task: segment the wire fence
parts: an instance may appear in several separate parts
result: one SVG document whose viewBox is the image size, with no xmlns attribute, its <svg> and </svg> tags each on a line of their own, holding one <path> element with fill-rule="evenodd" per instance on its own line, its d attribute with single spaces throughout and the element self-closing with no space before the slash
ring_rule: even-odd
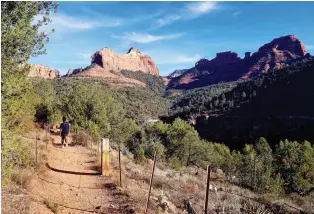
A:
<svg viewBox="0 0 314 214">
<path fill-rule="evenodd" d="M 219 187 L 219 182 L 209 177 L 206 179 L 210 170 L 206 173 L 192 168 L 180 172 L 167 168 L 164 163 L 160 162 L 157 153 L 156 168 L 152 174 L 152 163 L 145 166 L 140 166 L 132 159 L 122 156 L 121 162 L 114 161 L 111 167 L 122 171 L 122 182 L 120 177 L 120 182 L 116 182 L 122 186 L 126 183 L 132 184 L 133 181 L 142 181 L 146 184 L 142 190 L 143 194 L 142 201 L 143 207 L 155 207 L 176 212 L 170 209 L 178 207 L 181 209 L 193 214 L 200 213 L 206 213 L 205 210 L 213 210 L 217 213 L 221 213 L 228 212 L 228 209 L 232 209 L 232 205 L 236 200 L 239 205 L 241 200 L 246 199 L 261 203 L 249 195 L 245 195 L 245 193 L 233 192 L 227 188 Z M 61 187 L 64 186 L 77 189 L 76 192 L 80 192 L 87 197 L 81 197 L 81 199 L 90 209 L 77 208 L 61 203 L 53 202 L 66 208 L 89 212 L 101 212 L 92 201 L 93 193 L 86 194 L 85 191 L 98 190 L 104 190 L 103 180 L 99 179 L 91 178 L 92 182 L 86 179 L 82 182 L 82 177 L 86 175 L 102 175 L 103 152 L 101 144 L 88 146 L 87 148 L 71 146 L 65 149 L 60 148 L 60 144 L 50 140 L 55 137 L 47 133 L 49 129 L 46 129 L 46 138 L 40 142 L 36 136 L 36 164 L 41 156 L 37 154 L 43 151 L 38 147 L 46 141 L 46 152 L 54 156 L 48 155 L 46 164 L 51 171 L 60 172 L 64 174 L 69 174 L 77 176 L 75 185 L 67 180 L 64 176 L 57 176 L 52 179 L 47 178 L 50 176 L 43 176 L 37 173 L 37 177 L 38 181 L 42 182 L 41 186 L 50 185 L 60 187 L 59 191 L 62 195 L 64 190 Z M 118 154 L 112 155 L 111 158 L 118 159 Z M 149 159 L 155 159 L 151 154 L 147 154 Z M 96 185 L 85 185 L 88 183 L 93 183 Z M 296 210 L 301 211 L 299 208 L 293 207 Z M 101 203 L 108 203 L 105 200 Z M 49 145 L 47 147 L 47 138 Z M 134 193 L 139 195 L 139 192 Z"/>
<path fill-rule="evenodd" d="M 99 197 L 100 191 L 103 192 L 106 188 L 104 185 L 105 183 L 101 176 L 90 176 L 93 175 L 101 175 L 101 163 L 99 162 L 101 154 L 99 150 L 99 146 L 91 146 L 89 147 L 73 146 L 70 143 L 68 148 L 60 148 L 61 142 L 53 142 L 59 140 L 59 136 L 48 134 L 48 130 L 46 128 L 46 132 L 43 138 L 36 135 L 35 158 L 37 172 L 36 177 L 39 186 L 47 188 L 43 195 L 39 190 L 36 195 L 37 196 L 43 199 L 45 204 L 48 201 L 58 206 L 79 211 L 85 212 L 108 213 L 108 207 L 106 212 L 101 211 L 100 207 L 104 207 L 105 201 L 99 202 L 94 202 L 93 198 L 97 195 Z M 76 192 L 77 203 L 73 203 L 78 206 L 72 206 L 67 196 L 69 191 Z M 40 172 L 38 167 L 45 168 L 41 166 L 46 166 L 49 170 L 44 173 Z M 49 191 L 48 189 L 51 189 L 55 191 Z M 81 202 L 83 206 L 79 206 Z M 94 191 L 95 195 L 91 192 Z"/>
</svg>

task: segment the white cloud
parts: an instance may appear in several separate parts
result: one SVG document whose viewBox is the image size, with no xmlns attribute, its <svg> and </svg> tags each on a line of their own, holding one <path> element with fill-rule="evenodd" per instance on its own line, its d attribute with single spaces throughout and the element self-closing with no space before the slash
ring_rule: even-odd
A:
<svg viewBox="0 0 314 214">
<path fill-rule="evenodd" d="M 190 12 L 192 15 L 197 16 L 205 14 L 210 12 L 216 9 L 217 9 L 217 4 L 216 2 L 206 1 L 205 2 L 201 2 L 189 3 L 186 7 Z"/>
<path fill-rule="evenodd" d="M 71 29 L 86 30 L 99 27 L 113 27 L 118 26 L 122 23 L 118 20 L 109 18 L 108 20 L 100 20 L 102 21 L 88 19 L 77 17 L 70 16 L 65 14 L 59 14 L 52 17 L 52 24 L 56 26 L 57 27 L 62 27 Z"/>
<path fill-rule="evenodd" d="M 240 12 L 235 12 L 234 11 L 233 16 L 237 16 L 242 13 Z"/>
<path fill-rule="evenodd" d="M 314 45 L 307 45 L 305 46 L 307 50 L 314 50 Z"/>
<path fill-rule="evenodd" d="M 121 25 L 123 21 L 117 18 L 105 17 L 101 19 L 94 19 L 82 17 L 71 16 L 63 13 L 58 13 L 60 14 L 52 14 L 50 17 L 52 22 L 48 24 L 41 27 L 41 31 L 47 32 L 51 32 L 52 29 L 55 29 L 56 33 L 60 35 L 60 34 L 75 31 L 84 31 L 102 27 L 116 27 Z M 40 20 L 42 20 L 43 16 L 39 15 L 34 18 L 34 19 L 32 23 L 34 24 L 38 22 Z"/>
<path fill-rule="evenodd" d="M 184 34 L 176 34 L 162 35 L 156 36 L 146 33 L 127 32 L 122 36 L 111 36 L 114 38 L 128 40 L 129 42 L 142 43 L 144 44 L 153 42 L 157 41 L 162 40 L 174 39 L 182 36 Z"/>
<path fill-rule="evenodd" d="M 165 62 L 165 63 L 170 64 L 187 63 L 195 63 L 197 61 L 201 58 L 199 54 L 196 54 L 191 56 L 185 55 L 176 55 L 172 57 L 170 57 L 170 60 Z"/>
<path fill-rule="evenodd" d="M 218 4 L 216 2 L 208 1 L 204 1 L 202 2 L 195 2 L 187 4 L 186 8 L 190 13 L 191 16 L 197 17 L 204 14 L 209 13 L 214 10 L 216 10 L 218 8 Z"/>
<path fill-rule="evenodd" d="M 214 10 L 218 9 L 218 3 L 216 2 L 207 1 L 203 2 L 198 2 L 188 3 L 182 8 L 175 12 L 171 15 L 167 15 L 156 20 L 153 27 L 150 30 L 156 29 L 166 25 L 171 24 L 179 20 L 183 19 L 187 20 L 189 19 L 193 19 L 205 14 L 212 12 Z"/>
<path fill-rule="evenodd" d="M 154 49 L 152 50 L 147 50 L 142 52 L 145 54 L 151 56 L 154 61 L 159 65 L 184 64 L 188 64 L 192 63 L 193 64 L 198 61 L 202 57 L 198 54 L 188 54 L 182 53 L 179 51 L 177 52 L 172 50 L 172 51 L 166 49 L 164 50 L 158 50 Z"/>
<path fill-rule="evenodd" d="M 81 58 L 85 60 L 90 59 L 91 59 L 92 54 L 87 52 L 80 52 L 82 53 L 78 53 L 78 54 Z"/>
<path fill-rule="evenodd" d="M 156 29 L 157 28 L 158 28 L 168 24 L 172 24 L 171 23 L 181 19 L 181 16 L 179 15 L 169 15 L 171 16 L 166 16 L 162 18 L 160 18 L 156 21 L 157 23 Z"/>
</svg>

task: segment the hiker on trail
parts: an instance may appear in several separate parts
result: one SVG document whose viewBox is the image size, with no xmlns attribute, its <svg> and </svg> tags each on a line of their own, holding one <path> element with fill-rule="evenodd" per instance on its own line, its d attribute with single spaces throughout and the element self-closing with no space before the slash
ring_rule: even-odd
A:
<svg viewBox="0 0 314 214">
<path fill-rule="evenodd" d="M 63 148 L 64 146 L 64 140 L 66 143 L 66 147 L 68 147 L 68 137 L 70 129 L 70 124 L 66 121 L 66 117 L 63 116 L 63 121 L 60 125 L 60 133 L 62 145 Z"/>
</svg>

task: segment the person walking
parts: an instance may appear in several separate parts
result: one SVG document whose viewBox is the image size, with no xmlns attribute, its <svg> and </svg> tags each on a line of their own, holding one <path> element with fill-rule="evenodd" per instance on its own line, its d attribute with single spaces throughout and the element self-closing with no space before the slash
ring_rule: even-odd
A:
<svg viewBox="0 0 314 214">
<path fill-rule="evenodd" d="M 64 144 L 64 140 L 67 148 L 68 146 L 68 137 L 70 130 L 70 124 L 66 121 L 66 117 L 64 115 L 62 119 L 63 121 L 60 125 L 60 133 L 62 145 L 63 149 L 65 147 Z"/>
</svg>

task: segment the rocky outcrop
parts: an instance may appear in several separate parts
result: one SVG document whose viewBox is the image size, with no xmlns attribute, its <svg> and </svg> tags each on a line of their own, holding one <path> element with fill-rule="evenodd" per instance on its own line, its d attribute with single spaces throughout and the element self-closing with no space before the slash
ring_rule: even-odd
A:
<svg viewBox="0 0 314 214">
<path fill-rule="evenodd" d="M 71 76 L 79 73 L 83 71 L 83 69 L 81 68 L 78 68 L 74 69 L 69 69 L 65 76 Z"/>
<path fill-rule="evenodd" d="M 167 85 L 169 83 L 170 79 L 169 77 L 162 77 L 162 78 L 164 85 Z"/>
<path fill-rule="evenodd" d="M 136 48 L 130 48 L 126 54 L 117 54 L 109 48 L 104 48 L 92 55 L 91 65 L 83 69 L 80 68 L 76 69 L 70 69 L 65 76 L 70 77 L 98 77 L 103 78 L 116 85 L 122 85 L 124 84 L 128 86 L 132 85 L 145 86 L 145 83 L 135 79 L 124 77 L 121 71 L 125 70 L 132 71 L 141 71 L 141 72 L 153 75 L 159 75 L 159 70 L 152 58 L 142 53 Z"/>
<path fill-rule="evenodd" d="M 252 54 L 249 52 L 245 52 L 245 56 L 242 60 L 238 55 L 239 54 L 229 51 L 227 52 L 217 53 L 216 57 L 210 60 L 206 59 L 202 59 L 196 62 L 195 66 L 187 71 L 183 75 L 170 79 L 168 85 L 168 89 L 175 88 L 187 89 L 215 84 L 221 82 L 234 81 L 234 80 L 251 78 L 263 73 L 280 69 L 285 67 L 295 60 L 310 58 L 310 54 L 306 53 L 305 47 L 300 40 L 293 35 L 289 35 L 277 38 L 259 48 L 258 51 Z"/>
<path fill-rule="evenodd" d="M 128 86 L 135 86 L 133 85 L 145 87 L 146 85 L 145 83 L 138 80 L 125 77 L 122 74 L 116 73 L 112 71 L 110 72 L 104 71 L 103 67 L 100 66 L 96 64 L 93 64 L 84 69 L 79 68 L 75 69 L 69 69 L 65 77 L 89 77 L 96 78 L 100 77 L 107 80 L 112 85 L 119 87 Z"/>
<path fill-rule="evenodd" d="M 60 71 L 57 70 L 44 65 L 38 64 L 35 64 L 31 65 L 30 73 L 27 75 L 30 77 L 39 77 L 47 79 L 52 79 L 61 77 L 60 76 Z"/>
<path fill-rule="evenodd" d="M 181 75 L 189 69 L 178 69 L 180 70 L 176 70 L 169 74 L 167 77 L 171 79 L 172 78 L 177 77 Z"/>
<path fill-rule="evenodd" d="M 105 48 L 99 51 L 98 51 L 92 55 L 92 64 L 96 64 L 103 68 L 103 72 L 108 72 L 112 71 L 118 74 L 122 70 L 141 71 L 153 75 L 159 75 L 159 70 L 152 58 L 148 56 L 141 53 L 138 49 L 134 48 L 130 49 L 127 54 L 117 54 L 113 52 L 110 48 Z"/>
</svg>

